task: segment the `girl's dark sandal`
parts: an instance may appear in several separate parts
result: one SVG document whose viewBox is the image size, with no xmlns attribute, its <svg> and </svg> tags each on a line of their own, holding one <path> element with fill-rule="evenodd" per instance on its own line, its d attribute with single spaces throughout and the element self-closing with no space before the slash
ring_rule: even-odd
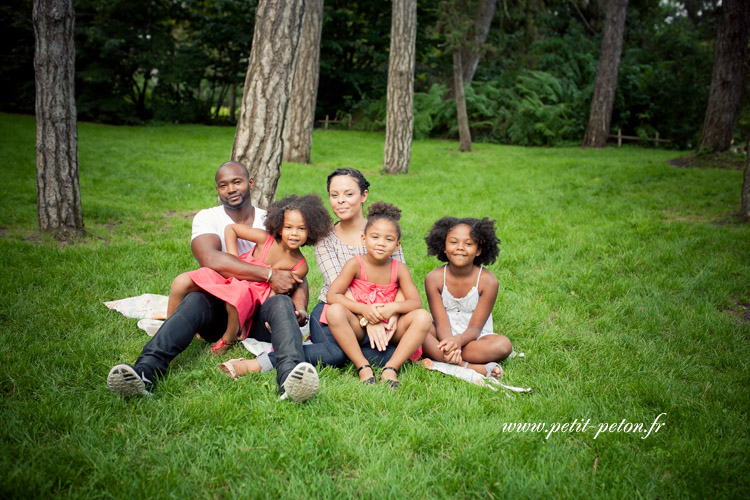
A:
<svg viewBox="0 0 750 500">
<path fill-rule="evenodd" d="M 400 381 L 396 380 L 383 379 L 381 374 L 381 381 L 387 385 L 394 391 L 398 389 L 400 385 Z M 391 367 L 385 367 L 382 371 L 389 370 L 393 370 L 396 374 L 397 372 L 396 368 Z"/>
<path fill-rule="evenodd" d="M 373 372 L 373 376 L 369 378 L 362 380 L 362 383 L 367 384 L 373 385 L 376 384 L 376 380 L 374 374 L 374 370 Z M 357 369 L 357 371 L 358 375 L 360 371 L 365 368 L 369 368 L 372 370 L 371 366 L 369 364 L 365 364 Z"/>
</svg>

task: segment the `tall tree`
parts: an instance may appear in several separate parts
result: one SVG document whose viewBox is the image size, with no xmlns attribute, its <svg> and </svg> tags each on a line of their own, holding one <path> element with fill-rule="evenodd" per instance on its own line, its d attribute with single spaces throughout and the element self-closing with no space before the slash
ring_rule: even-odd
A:
<svg viewBox="0 0 750 500">
<path fill-rule="evenodd" d="M 291 162 L 304 163 L 309 163 L 314 123 L 320 64 L 320 45 L 324 0 L 307 0 L 303 22 L 291 99 L 284 133 L 285 141 L 283 160 Z"/>
<path fill-rule="evenodd" d="M 741 217 L 746 221 L 750 221 L 750 147 L 746 153 L 746 160 L 744 168 L 743 181 L 741 196 Z M 746 143 L 750 146 L 750 138 Z"/>
<path fill-rule="evenodd" d="M 702 135 L 699 144 L 699 149 L 704 148 L 716 151 L 724 151 L 728 149 L 732 141 L 735 122 L 740 105 L 744 76 L 745 57 L 750 29 L 750 6 L 747 0 L 723 0 L 722 5 L 722 16 L 718 31 L 709 97 Z"/>
<path fill-rule="evenodd" d="M 254 34 L 237 127 L 231 157 L 247 166 L 255 182 L 251 197 L 252 203 L 265 209 L 274 200 L 280 174 L 283 150 L 283 131 L 294 75 L 294 65 L 300 37 L 305 4 L 304 0 L 261 0 L 257 8 Z"/>
<path fill-rule="evenodd" d="M 34 0 L 32 15 L 35 35 L 34 65 L 36 88 L 36 146 L 38 213 L 39 224 L 42 229 L 63 233 L 79 233 L 83 231 L 83 222 L 78 175 L 77 130 L 75 92 L 74 10 L 72 0 Z"/>
<path fill-rule="evenodd" d="M 413 134 L 413 110 L 416 32 L 417 24 L 417 9 L 416 0 L 393 0 L 391 39 L 388 74 L 386 115 L 386 130 L 383 167 L 388 174 L 407 173 L 409 167 Z"/>
<path fill-rule="evenodd" d="M 621 55 L 628 0 L 608 0 L 606 12 L 606 18 L 597 73 L 588 122 L 583 141 L 582 147 L 590 147 L 601 148 L 605 147 L 609 132 L 617 84 L 619 65 Z"/>
<path fill-rule="evenodd" d="M 487 38 L 495 11 L 498 0 L 477 0 L 473 21 L 472 28 L 467 39 L 468 43 L 464 43 L 461 48 L 462 78 L 465 86 L 470 84 L 473 79 L 477 67 L 483 51 L 481 49 Z"/>
<path fill-rule="evenodd" d="M 465 95 L 465 88 L 463 78 L 461 52 L 460 48 L 453 51 L 453 65 L 454 79 L 455 95 L 459 135 L 459 149 L 462 153 L 471 151 L 471 139 Z"/>
</svg>

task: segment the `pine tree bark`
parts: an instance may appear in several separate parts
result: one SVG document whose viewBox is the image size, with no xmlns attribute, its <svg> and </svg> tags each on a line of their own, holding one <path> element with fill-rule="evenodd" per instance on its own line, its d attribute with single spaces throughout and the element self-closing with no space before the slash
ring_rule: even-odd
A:
<svg viewBox="0 0 750 500">
<path fill-rule="evenodd" d="M 74 87 L 75 79 L 74 14 L 72 0 L 34 0 L 32 13 L 35 36 L 35 49 L 34 62 L 36 93 L 35 107 L 36 121 L 37 204 L 39 224 L 42 229 L 64 234 L 83 232 L 83 222 L 79 183 L 79 171 L 77 147 L 77 124 Z"/>
<path fill-rule="evenodd" d="M 387 90 L 386 131 L 383 166 L 386 173 L 390 174 L 407 173 L 410 161 L 413 132 L 413 104 L 417 15 L 416 0 L 393 0 L 392 15 L 392 25 Z"/>
<path fill-rule="evenodd" d="M 719 152 L 727 150 L 731 145 L 736 118 L 739 110 L 744 78 L 745 58 L 750 30 L 750 6 L 747 0 L 723 0 L 722 5 L 722 16 L 718 31 L 709 97 L 704 125 L 698 149 L 707 149 Z"/>
<path fill-rule="evenodd" d="M 750 139 L 748 139 L 747 144 L 746 161 L 744 169 L 742 190 L 741 193 L 741 216 L 743 220 L 747 222 L 750 221 Z"/>
<path fill-rule="evenodd" d="M 459 49 L 454 51 L 453 56 L 453 64 L 455 95 L 460 143 L 459 149 L 462 153 L 471 151 L 471 135 L 470 131 L 465 97 L 461 55 L 461 50 Z"/>
<path fill-rule="evenodd" d="M 605 147 L 609 133 L 616 89 L 620 62 L 628 0 L 609 0 L 607 7 L 605 24 L 598 67 L 589 119 L 583 140 L 582 147 L 588 147 L 601 148 Z"/>
<path fill-rule="evenodd" d="M 309 164 L 315 116 L 316 99 L 318 90 L 320 46 L 324 0 L 307 0 L 306 3 L 290 105 L 284 134 L 285 138 L 283 161 Z"/>
<path fill-rule="evenodd" d="M 247 167 L 255 183 L 250 198 L 254 205 L 265 208 L 274 201 L 281 170 L 283 150 L 283 132 L 294 76 L 294 65 L 300 37 L 305 1 L 301 0 L 261 0 L 257 6 L 253 41 L 243 93 L 239 118 L 231 156 L 232 160 L 241 162 Z"/>
</svg>

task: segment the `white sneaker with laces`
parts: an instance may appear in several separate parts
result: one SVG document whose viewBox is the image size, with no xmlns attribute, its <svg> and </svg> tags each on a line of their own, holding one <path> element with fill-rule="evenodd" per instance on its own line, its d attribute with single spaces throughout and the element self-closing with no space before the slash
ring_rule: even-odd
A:
<svg viewBox="0 0 750 500">
<path fill-rule="evenodd" d="M 140 377 L 132 366 L 124 362 L 113 367 L 110 371 L 107 378 L 107 384 L 110 390 L 115 393 L 126 397 L 137 396 L 150 396 L 152 393 L 146 390 L 144 380 Z"/>
<path fill-rule="evenodd" d="M 291 371 L 282 385 L 284 392 L 281 396 L 280 400 L 288 399 L 294 402 L 303 402 L 313 397 L 317 392 L 319 385 L 319 378 L 316 370 L 310 363 L 302 362 L 295 366 L 295 368 Z"/>
</svg>

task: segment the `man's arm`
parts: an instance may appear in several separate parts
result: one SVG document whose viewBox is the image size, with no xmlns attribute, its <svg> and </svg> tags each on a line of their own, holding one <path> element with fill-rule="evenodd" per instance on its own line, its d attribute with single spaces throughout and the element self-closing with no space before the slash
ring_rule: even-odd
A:
<svg viewBox="0 0 750 500">
<path fill-rule="evenodd" d="M 249 281 L 266 282 L 270 269 L 250 264 L 234 256 L 222 251 L 221 240 L 217 234 L 202 234 L 194 238 L 191 243 L 191 249 L 193 254 L 200 266 L 210 268 L 227 278 L 232 277 Z M 276 294 L 286 294 L 292 291 L 301 280 L 295 276 L 290 271 L 274 269 L 269 283 Z"/>
<path fill-rule="evenodd" d="M 302 283 L 297 286 L 291 296 L 291 298 L 295 308 L 295 315 L 300 326 L 304 326 L 308 320 L 307 308 L 309 299 L 309 292 L 307 280 L 303 279 Z"/>
</svg>

